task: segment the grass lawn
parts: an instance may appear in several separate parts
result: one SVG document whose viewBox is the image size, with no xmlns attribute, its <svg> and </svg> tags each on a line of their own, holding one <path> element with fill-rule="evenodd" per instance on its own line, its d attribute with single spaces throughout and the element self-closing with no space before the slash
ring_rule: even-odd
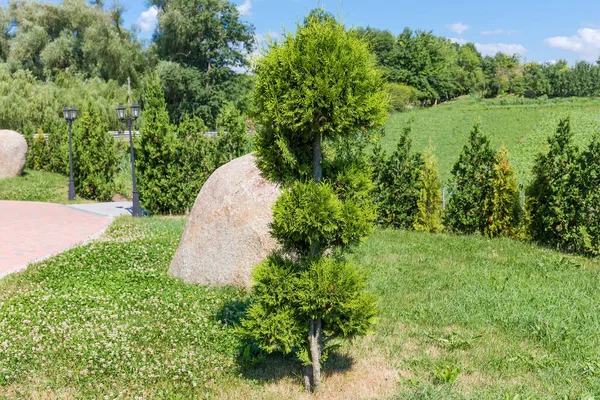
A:
<svg viewBox="0 0 600 400">
<path fill-rule="evenodd" d="M 556 130 L 560 118 L 571 116 L 572 127 L 576 142 L 582 146 L 586 144 L 594 132 L 600 132 L 600 99 L 560 99 L 543 101 L 522 99 L 504 99 L 481 100 L 464 98 L 425 109 L 417 109 L 392 115 L 386 126 L 386 135 L 383 140 L 383 147 L 389 152 L 394 150 L 399 135 L 410 119 L 414 121 L 412 134 L 414 149 L 421 152 L 426 148 L 431 140 L 436 150 L 435 153 L 438 158 L 440 175 L 443 182 L 449 180 L 451 170 L 468 138 L 471 129 L 476 119 L 481 120 L 482 130 L 490 137 L 492 146 L 497 149 L 503 144 L 509 149 L 510 159 L 517 170 L 517 174 L 520 182 L 526 184 L 531 176 L 531 171 L 535 157 L 539 152 L 547 151 L 546 138 Z"/>
<path fill-rule="evenodd" d="M 59 174 L 26 169 L 22 176 L 13 178 L 0 180 L 0 200 L 33 201 L 38 202 L 61 203 L 70 203 L 68 200 L 68 177 Z M 77 195 L 75 203 L 88 203 L 93 201 L 80 198 Z"/>
<path fill-rule="evenodd" d="M 370 272 L 370 289 L 379 297 L 380 317 L 372 335 L 345 345 L 327 361 L 325 387 L 320 398 L 475 399 L 584 398 L 588 395 L 600 395 L 600 263 L 513 241 L 395 231 L 378 231 L 352 256 Z M 165 274 L 186 222 L 182 218 L 153 218 L 116 220 L 103 239 L 29 267 L 25 272 L 0 280 L 0 398 L 99 398 L 103 397 L 272 399 L 315 398 L 302 394 L 300 371 L 291 360 L 273 356 L 254 368 L 241 368 L 237 362 L 241 341 L 232 325 L 242 312 L 239 303 L 245 292 L 230 288 L 217 289 L 185 284 Z"/>
</svg>

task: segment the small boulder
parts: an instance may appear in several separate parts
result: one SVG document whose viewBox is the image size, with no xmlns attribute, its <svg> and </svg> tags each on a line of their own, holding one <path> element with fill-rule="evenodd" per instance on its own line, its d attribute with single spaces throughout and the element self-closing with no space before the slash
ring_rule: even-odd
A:
<svg viewBox="0 0 600 400">
<path fill-rule="evenodd" d="M 208 285 L 225 285 L 250 286 L 253 267 L 263 261 L 269 253 L 277 247 L 276 241 L 271 237 L 269 225 L 272 220 L 272 206 L 279 194 L 279 186 L 263 178 L 255 163 L 254 155 L 250 154 L 234 160 L 216 170 L 209 178 L 200 191 L 188 220 L 181 242 L 169 269 L 169 274 L 181 278 L 187 283 L 196 283 Z"/>
<path fill-rule="evenodd" d="M 16 132 L 9 130 L 0 130 L 0 179 L 11 178 L 21 175 L 25 166 L 27 156 L 28 146 L 24 136 Z"/>
</svg>

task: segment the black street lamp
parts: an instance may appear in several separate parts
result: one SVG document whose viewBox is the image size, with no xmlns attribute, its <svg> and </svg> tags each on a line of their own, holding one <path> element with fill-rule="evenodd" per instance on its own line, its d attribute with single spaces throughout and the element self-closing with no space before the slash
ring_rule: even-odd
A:
<svg viewBox="0 0 600 400">
<path fill-rule="evenodd" d="M 130 107 L 131 114 L 127 115 L 125 107 L 121 104 L 116 109 L 118 117 L 121 121 L 127 123 L 129 129 L 130 139 L 130 149 L 132 169 L 133 197 L 133 208 L 132 213 L 133 217 L 139 217 L 143 215 L 139 201 L 139 194 L 137 188 L 137 184 L 135 170 L 135 161 L 132 126 L 133 122 L 138 119 L 140 112 L 140 107 L 135 101 Z"/>
<path fill-rule="evenodd" d="M 65 107 L 63 109 L 63 115 L 68 124 L 69 130 L 69 166 L 70 170 L 69 181 L 69 187 L 68 200 L 71 201 L 75 200 L 75 189 L 73 177 L 73 164 L 72 141 L 72 125 L 73 121 L 77 118 L 77 110 L 75 106 L 71 108 Z"/>
</svg>

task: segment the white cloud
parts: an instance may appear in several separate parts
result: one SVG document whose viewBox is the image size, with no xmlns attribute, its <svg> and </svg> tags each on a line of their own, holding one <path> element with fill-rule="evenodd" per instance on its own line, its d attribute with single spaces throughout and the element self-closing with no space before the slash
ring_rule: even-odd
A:
<svg viewBox="0 0 600 400">
<path fill-rule="evenodd" d="M 459 34 L 459 35 L 470 28 L 469 26 L 462 23 L 453 23 L 455 24 L 450 24 L 446 25 L 447 28 L 452 31 Z"/>
<path fill-rule="evenodd" d="M 252 6 L 251 0 L 244 0 L 244 3 L 236 7 L 241 16 L 251 16 L 252 14 L 251 10 Z"/>
<path fill-rule="evenodd" d="M 514 30 L 494 29 L 496 30 L 490 30 L 482 31 L 481 34 L 486 36 L 493 35 L 515 35 L 519 32 L 515 30 Z"/>
<path fill-rule="evenodd" d="M 158 14 L 159 10 L 156 6 L 151 6 L 149 9 L 141 13 L 136 23 L 140 30 L 145 33 L 149 33 L 153 32 L 156 27 L 157 23 Z"/>
<path fill-rule="evenodd" d="M 509 55 L 515 55 L 523 56 L 528 51 L 523 45 L 519 44 L 492 43 L 485 44 L 481 43 L 474 43 L 477 50 L 484 56 L 493 56 L 498 53 L 503 53 Z M 468 41 L 464 39 L 460 38 L 449 38 L 453 42 L 462 45 L 466 44 Z"/>
<path fill-rule="evenodd" d="M 551 60 L 547 60 L 546 63 L 546 64 L 550 65 L 554 65 L 558 63 L 558 61 L 554 59 L 549 59 Z"/>
<path fill-rule="evenodd" d="M 474 43 L 477 49 L 483 56 L 492 56 L 498 53 L 503 53 L 509 55 L 516 55 L 523 56 L 528 51 L 523 45 L 519 44 L 492 43 L 488 44 Z"/>
<path fill-rule="evenodd" d="M 578 30 L 576 34 L 570 37 L 564 36 L 559 36 L 548 38 L 544 41 L 552 47 L 563 49 L 579 54 L 582 59 L 593 62 L 600 56 L 600 29 L 587 28 L 583 28 Z"/>
</svg>

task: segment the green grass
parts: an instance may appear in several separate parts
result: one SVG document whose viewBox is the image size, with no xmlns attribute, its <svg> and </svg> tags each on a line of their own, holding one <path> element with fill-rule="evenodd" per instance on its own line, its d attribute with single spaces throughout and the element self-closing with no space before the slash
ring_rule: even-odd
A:
<svg viewBox="0 0 600 400">
<path fill-rule="evenodd" d="M 463 98 L 426 109 L 417 109 L 392 115 L 386 126 L 386 135 L 383 139 L 383 147 L 389 152 L 394 149 L 398 136 L 410 119 L 414 120 L 412 137 L 415 150 L 422 152 L 431 141 L 436 149 L 435 153 L 438 158 L 441 179 L 444 183 L 449 179 L 451 170 L 468 138 L 469 133 L 476 119 L 480 119 L 484 133 L 489 135 L 493 147 L 497 149 L 503 144 L 509 149 L 511 161 L 517 170 L 519 181 L 526 184 L 531 177 L 531 171 L 535 157 L 539 152 L 547 151 L 546 138 L 556 130 L 560 118 L 571 116 L 572 127 L 575 134 L 575 141 L 582 146 L 586 144 L 594 132 L 600 131 L 600 100 L 592 99 L 570 99 L 544 100 L 504 99 L 482 100 Z"/>
<path fill-rule="evenodd" d="M 379 298 L 380 315 L 373 335 L 346 345 L 327 362 L 324 398 L 354 398 L 360 393 L 373 393 L 374 398 L 420 399 L 491 399 L 586 398 L 600 393 L 600 261 L 563 255 L 554 251 L 514 241 L 396 231 L 378 231 L 352 257 L 369 271 L 370 288 Z M 146 398 L 303 398 L 297 364 L 276 356 L 251 369 L 242 369 L 237 362 L 241 340 L 230 323 L 240 315 L 239 301 L 246 293 L 230 288 L 209 288 L 186 284 L 165 274 L 186 222 L 183 218 L 117 219 L 103 239 L 29 267 L 25 272 L 0 280 L 0 398 L 99 398 L 103 397 Z M 366 388 L 377 387 L 382 381 L 391 391 L 365 392 Z"/>
<path fill-rule="evenodd" d="M 399 231 L 385 231 L 376 233 L 354 257 L 371 272 L 371 289 L 379 296 L 381 307 L 380 320 L 375 335 L 375 347 L 384 349 L 390 363 L 403 373 L 398 399 L 420 398 L 494 399 L 503 398 L 587 398 L 600 395 L 600 262 L 560 254 L 553 251 L 506 239 L 493 240 L 477 237 L 438 235 Z"/>
<path fill-rule="evenodd" d="M 38 202 L 61 203 L 70 203 L 68 200 L 68 177 L 55 173 L 38 171 L 26 169 L 22 176 L 0 180 L 0 200 L 31 201 Z M 92 201 L 84 199 L 77 196 L 74 203 L 88 203 Z"/>
</svg>

